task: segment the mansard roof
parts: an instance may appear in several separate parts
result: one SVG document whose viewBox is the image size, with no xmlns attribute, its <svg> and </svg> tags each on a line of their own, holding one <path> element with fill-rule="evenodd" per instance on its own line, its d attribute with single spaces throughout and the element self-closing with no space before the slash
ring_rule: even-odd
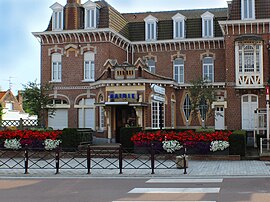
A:
<svg viewBox="0 0 270 202">
<path fill-rule="evenodd" d="M 212 9 L 198 9 L 182 10 L 164 11 L 152 12 L 148 12 L 128 13 L 123 13 L 122 15 L 130 22 L 143 22 L 146 17 L 150 15 L 154 16 L 155 17 L 160 21 L 168 20 L 172 20 L 172 17 L 179 13 L 184 16 L 188 19 L 193 19 L 200 18 L 201 20 L 201 15 L 208 11 L 209 12 L 213 14 L 217 18 L 222 17 L 226 17 L 227 15 L 227 8 L 216 8 Z"/>
<path fill-rule="evenodd" d="M 168 40 L 173 39 L 173 16 L 179 14 L 185 16 L 186 22 L 186 38 L 201 38 L 202 34 L 201 15 L 207 12 L 213 13 L 214 17 L 214 29 L 215 37 L 222 37 L 223 35 L 219 25 L 217 21 L 222 21 L 227 20 L 227 8 L 200 9 L 182 10 L 164 11 L 152 12 L 130 13 L 121 13 L 119 12 L 104 0 L 93 2 L 93 3 L 98 5 L 99 9 L 99 22 L 96 28 L 110 28 L 123 36 L 131 41 L 145 41 L 145 20 L 148 16 L 152 16 L 157 19 L 158 27 L 157 25 L 158 33 L 157 40 Z M 69 24 L 74 24 L 74 20 L 70 22 L 64 22 L 64 30 L 66 30 L 70 27 L 73 29 L 78 29 L 76 30 L 84 29 L 84 10 L 83 5 L 79 4 L 75 4 L 78 14 L 76 14 L 78 23 L 75 28 L 73 28 L 74 26 L 69 26 Z M 52 31 L 52 25 L 51 20 L 47 30 L 45 31 Z M 64 14 L 69 13 L 65 10 L 69 8 L 67 3 L 64 8 Z M 65 20 L 70 20 L 70 15 L 68 18 L 64 17 Z"/>
<path fill-rule="evenodd" d="M 255 4 L 255 18 L 258 19 L 263 19 L 270 18 L 270 4 L 269 0 L 254 0 Z M 229 5 L 229 20 L 241 20 L 241 1 L 243 0 L 232 0 Z"/>
</svg>

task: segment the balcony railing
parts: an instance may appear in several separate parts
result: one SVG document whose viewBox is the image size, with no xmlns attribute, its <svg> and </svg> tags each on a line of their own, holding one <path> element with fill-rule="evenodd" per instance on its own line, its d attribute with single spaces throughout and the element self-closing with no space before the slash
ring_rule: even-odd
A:
<svg viewBox="0 0 270 202">
<path fill-rule="evenodd" d="M 250 88 L 263 87 L 263 78 L 262 73 L 246 72 L 244 73 L 237 73 L 236 78 L 236 86 L 239 87 L 245 87 Z"/>
</svg>

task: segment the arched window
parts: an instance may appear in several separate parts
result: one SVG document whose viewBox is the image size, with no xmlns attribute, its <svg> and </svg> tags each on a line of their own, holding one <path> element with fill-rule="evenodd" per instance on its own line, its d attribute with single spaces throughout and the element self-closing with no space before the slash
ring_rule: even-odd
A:
<svg viewBox="0 0 270 202">
<path fill-rule="evenodd" d="M 203 59 L 203 80 L 207 82 L 211 82 L 210 83 L 214 82 L 214 61 L 212 57 L 206 57 L 204 58 Z"/>
<path fill-rule="evenodd" d="M 201 120 L 204 121 L 206 120 L 206 116 L 208 111 L 208 106 L 207 101 L 203 96 L 200 101 L 199 108 Z"/>
<path fill-rule="evenodd" d="M 99 130 L 102 131 L 104 130 L 105 124 L 104 108 L 103 106 L 99 106 Z M 99 98 L 99 103 L 103 103 L 104 101 L 104 99 L 102 95 L 100 95 Z"/>
<path fill-rule="evenodd" d="M 191 107 L 191 103 L 190 96 L 187 94 L 186 94 L 183 107 L 183 111 L 186 119 L 186 122 L 188 122 L 191 114 L 191 109 L 192 111 Z"/>
<path fill-rule="evenodd" d="M 174 74 L 174 80 L 178 83 L 184 83 L 184 60 L 182 58 L 178 58 L 176 59 L 175 59 L 173 63 L 175 64 L 173 64 L 174 66 L 173 70 Z"/>
<path fill-rule="evenodd" d="M 84 81 L 94 81 L 95 77 L 95 68 L 94 57 L 94 53 L 92 52 L 87 52 L 85 53 L 84 54 Z"/>
<path fill-rule="evenodd" d="M 61 82 L 62 76 L 62 58 L 61 54 L 57 53 L 53 53 L 51 57 L 52 57 L 52 61 L 51 76 L 51 81 L 56 82 Z"/>
</svg>

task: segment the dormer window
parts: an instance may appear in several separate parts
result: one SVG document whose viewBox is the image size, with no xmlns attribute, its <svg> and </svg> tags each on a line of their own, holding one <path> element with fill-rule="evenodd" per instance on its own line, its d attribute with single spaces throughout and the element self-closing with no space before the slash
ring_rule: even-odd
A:
<svg viewBox="0 0 270 202">
<path fill-rule="evenodd" d="M 148 17 L 144 19 L 145 23 L 145 40 L 148 41 L 157 40 L 157 20 L 158 22 L 157 18 L 154 17 L 150 15 Z"/>
<path fill-rule="evenodd" d="M 178 13 L 177 15 L 176 13 L 176 15 L 172 17 L 173 21 L 173 29 L 174 33 L 173 35 L 174 39 L 178 39 L 185 38 L 185 23 L 186 17 Z"/>
<path fill-rule="evenodd" d="M 201 14 L 202 22 L 202 37 L 205 38 L 214 37 L 214 25 L 213 21 L 214 15 L 212 13 L 208 12 L 207 12 L 202 15 Z"/>
<path fill-rule="evenodd" d="M 61 4 L 57 3 L 53 4 L 50 8 L 53 10 L 52 19 L 52 30 L 55 31 L 63 30 L 63 6 Z"/>
<path fill-rule="evenodd" d="M 99 11 L 97 7 L 97 4 L 96 4 L 89 0 L 89 1 L 86 2 L 83 6 L 85 10 L 85 29 L 97 28 L 98 20 L 98 11 Z"/>
<path fill-rule="evenodd" d="M 255 0 L 241 0 L 241 12 L 242 20 L 256 19 L 255 18 Z"/>
</svg>

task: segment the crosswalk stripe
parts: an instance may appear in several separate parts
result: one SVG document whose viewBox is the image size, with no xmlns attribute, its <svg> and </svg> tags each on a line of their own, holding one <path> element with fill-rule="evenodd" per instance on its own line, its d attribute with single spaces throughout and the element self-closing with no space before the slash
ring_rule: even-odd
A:
<svg viewBox="0 0 270 202">
<path fill-rule="evenodd" d="M 158 194 L 165 193 L 219 193 L 220 189 L 221 188 L 135 188 L 128 192 L 129 193 L 160 193 Z"/>
<path fill-rule="evenodd" d="M 223 182 L 223 179 L 151 179 L 147 181 L 145 182 L 147 183 L 219 183 Z"/>
<path fill-rule="evenodd" d="M 114 202 L 217 202 L 215 201 L 111 201 Z"/>
</svg>

